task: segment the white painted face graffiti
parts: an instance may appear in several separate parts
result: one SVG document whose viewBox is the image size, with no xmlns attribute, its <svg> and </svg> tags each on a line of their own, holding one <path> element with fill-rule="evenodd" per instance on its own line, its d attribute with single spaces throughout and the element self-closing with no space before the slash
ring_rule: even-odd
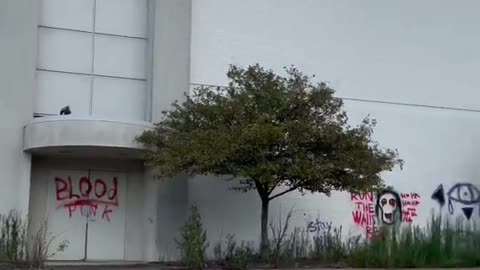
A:
<svg viewBox="0 0 480 270">
<path fill-rule="evenodd" d="M 394 195 L 390 193 L 384 193 L 379 199 L 379 206 L 381 210 L 381 218 L 384 223 L 389 224 L 393 224 L 394 222 L 395 214 L 398 210 L 398 203 L 399 203 Z"/>
</svg>

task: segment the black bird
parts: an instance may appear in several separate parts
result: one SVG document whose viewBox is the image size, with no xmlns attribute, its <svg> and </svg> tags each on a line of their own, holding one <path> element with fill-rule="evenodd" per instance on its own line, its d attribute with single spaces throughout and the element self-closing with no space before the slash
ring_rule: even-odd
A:
<svg viewBox="0 0 480 270">
<path fill-rule="evenodd" d="M 71 110 L 70 110 L 69 106 L 67 106 L 63 107 L 60 111 L 60 115 L 69 115 L 71 114 Z"/>
</svg>

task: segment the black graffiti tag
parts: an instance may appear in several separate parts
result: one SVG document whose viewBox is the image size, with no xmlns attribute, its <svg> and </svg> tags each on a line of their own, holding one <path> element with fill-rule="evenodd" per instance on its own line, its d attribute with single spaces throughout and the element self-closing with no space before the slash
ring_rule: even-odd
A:
<svg viewBox="0 0 480 270">
<path fill-rule="evenodd" d="M 318 218 L 314 221 L 312 221 L 308 222 L 307 229 L 308 232 L 312 233 L 326 231 L 330 230 L 332 226 L 332 221 L 328 222 L 320 221 Z"/>
<path fill-rule="evenodd" d="M 448 199 L 448 212 L 452 215 L 454 212 L 453 202 L 456 202 L 462 205 L 461 209 L 464 215 L 468 219 L 470 219 L 473 213 L 474 205 L 480 205 L 480 191 L 477 187 L 470 183 L 457 183 L 449 189 L 445 196 L 444 192 L 443 185 L 439 185 L 436 189 L 432 195 L 432 199 L 437 200 L 441 207 L 443 207 L 445 203 L 445 197 L 449 198 Z"/>
</svg>

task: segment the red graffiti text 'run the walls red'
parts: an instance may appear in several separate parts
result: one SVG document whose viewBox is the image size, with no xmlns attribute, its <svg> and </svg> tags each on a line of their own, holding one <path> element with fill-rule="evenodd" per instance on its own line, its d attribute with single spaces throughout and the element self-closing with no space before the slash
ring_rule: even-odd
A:
<svg viewBox="0 0 480 270">
<path fill-rule="evenodd" d="M 354 209 L 352 212 L 352 216 L 355 224 L 361 227 L 364 231 L 367 238 L 369 238 L 373 236 L 377 233 L 378 229 L 376 225 L 375 212 L 375 207 L 374 203 L 375 197 L 371 191 L 366 193 L 351 193 L 350 196 L 351 201 L 354 203 Z"/>
</svg>

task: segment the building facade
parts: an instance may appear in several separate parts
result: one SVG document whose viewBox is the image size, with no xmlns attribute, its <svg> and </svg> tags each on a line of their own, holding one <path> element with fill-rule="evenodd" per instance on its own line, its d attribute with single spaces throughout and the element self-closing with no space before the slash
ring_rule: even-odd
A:
<svg viewBox="0 0 480 270">
<path fill-rule="evenodd" d="M 55 237 L 55 245 L 66 240 L 69 246 L 52 260 L 104 260 L 157 261 L 164 242 L 158 240 L 163 237 L 171 239 L 172 231 L 183 218 L 182 212 L 187 201 L 186 183 L 167 183 L 164 188 L 142 164 L 143 148 L 133 141 L 142 131 L 151 127 L 153 122 L 158 121 L 162 111 L 189 89 L 191 1 L 158 1 L 136 0 L 109 1 L 97 0 L 71 0 L 11 1 L 0 2 L 1 21 L 0 32 L 6 39 L 2 44 L 2 75 L 0 79 L 3 132 L 1 163 L 2 181 L 0 212 L 5 213 L 14 208 L 29 217 L 29 235 L 31 239 L 42 226 L 47 226 L 50 235 Z M 168 217 L 170 225 L 158 230 L 158 216 Z M 59 114 L 67 105 L 71 114 Z M 171 192 L 176 192 L 175 200 L 171 200 Z"/>
<path fill-rule="evenodd" d="M 389 226 L 391 214 L 399 213 L 402 224 L 426 225 L 432 211 L 454 217 L 462 217 L 468 222 L 480 219 L 480 171 L 477 166 L 480 108 L 477 98 L 480 81 L 475 73 L 480 62 L 477 11 L 480 5 L 473 0 L 459 2 L 433 0 L 388 2 L 377 0 L 363 2 L 330 0 L 314 1 L 264 0 L 223 1 L 219 0 L 5 0 L 0 2 L 0 127 L 2 137 L 0 144 L 0 213 L 16 210 L 29 218 L 29 240 L 44 225 L 55 239 L 54 244 L 67 240 L 67 248 L 50 259 L 65 261 L 159 261 L 179 259 L 174 240 L 192 203 L 199 206 L 211 246 L 226 234 L 235 234 L 237 239 L 258 243 L 260 226 L 260 203 L 255 193 L 240 194 L 227 190 L 229 184 L 216 177 L 186 177 L 181 175 L 168 181 L 158 181 L 153 171 L 145 167 L 142 160 L 144 149 L 133 139 L 160 119 L 161 113 L 175 100 L 181 100 L 184 92 L 198 85 L 227 85 L 225 73 L 229 64 L 247 65 L 257 63 L 281 71 L 282 66 L 294 64 L 300 69 L 330 83 L 344 101 L 352 126 L 369 114 L 378 121 L 374 136 L 384 147 L 397 148 L 405 163 L 405 167 L 384 175 L 387 183 L 395 189 L 384 194 L 361 194 L 335 193 L 330 196 L 292 193 L 273 201 L 269 216 L 274 223 L 292 209 L 292 226 L 303 228 L 314 236 L 341 225 L 345 236 L 359 234 L 369 237 L 381 226 Z"/>
</svg>

